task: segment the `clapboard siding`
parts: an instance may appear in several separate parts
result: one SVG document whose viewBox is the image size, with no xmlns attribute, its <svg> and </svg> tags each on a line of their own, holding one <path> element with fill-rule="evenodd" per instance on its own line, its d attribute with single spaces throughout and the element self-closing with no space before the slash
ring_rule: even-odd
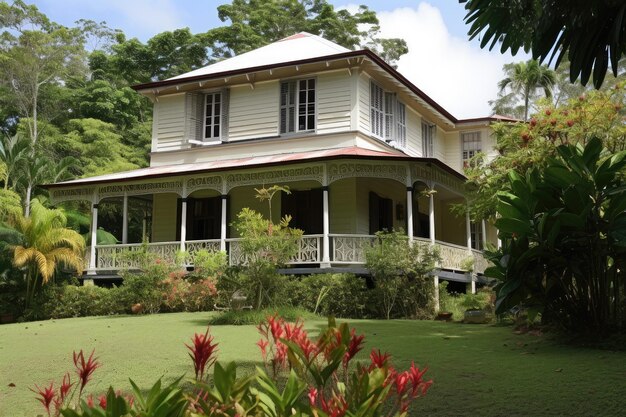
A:
<svg viewBox="0 0 626 417">
<path fill-rule="evenodd" d="M 330 233 L 356 233 L 356 217 L 355 213 L 356 209 L 356 178 L 348 178 L 331 184 L 329 194 L 329 211 Z"/>
<path fill-rule="evenodd" d="M 256 85 L 253 90 L 248 86 L 244 86 L 231 88 L 230 95 L 229 132 L 229 141 L 233 141 L 256 138 L 278 136 L 279 98 L 279 82 L 270 82 Z"/>
<path fill-rule="evenodd" d="M 358 87 L 359 90 L 358 95 L 359 101 L 358 105 L 359 109 L 358 113 L 359 117 L 358 129 L 361 131 L 369 134 L 370 130 L 370 81 L 369 77 L 362 73 L 359 78 Z"/>
<path fill-rule="evenodd" d="M 185 117 L 185 95 L 161 96 L 154 106 L 154 111 L 156 115 L 156 123 L 157 151 L 162 151 L 180 149 L 184 146 Z"/>
<path fill-rule="evenodd" d="M 352 83 L 348 74 L 342 73 L 323 74 L 317 77 L 317 113 L 318 117 L 316 129 L 318 133 L 335 133 L 350 130 L 351 103 L 351 87 Z"/>
<path fill-rule="evenodd" d="M 406 151 L 412 156 L 422 156 L 421 124 L 421 117 L 417 114 L 407 108 L 406 112 L 407 136 L 407 140 Z"/>
<path fill-rule="evenodd" d="M 461 140 L 458 132 L 453 132 L 445 134 L 445 158 L 444 162 L 452 168 L 462 173 L 462 161 Z"/>
</svg>

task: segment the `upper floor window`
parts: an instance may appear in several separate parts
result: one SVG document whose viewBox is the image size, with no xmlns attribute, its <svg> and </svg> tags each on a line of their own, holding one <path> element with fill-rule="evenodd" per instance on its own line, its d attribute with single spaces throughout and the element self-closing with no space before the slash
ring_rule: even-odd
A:
<svg viewBox="0 0 626 417">
<path fill-rule="evenodd" d="M 189 142 L 199 144 L 203 142 L 217 142 L 226 140 L 228 136 L 228 123 L 229 89 L 223 89 L 206 93 L 202 92 L 186 93 L 186 106 L 185 136 Z"/>
<path fill-rule="evenodd" d="M 435 126 L 423 121 L 421 125 L 422 137 L 422 153 L 424 157 L 434 157 L 434 137 L 433 139 L 434 134 Z"/>
<path fill-rule="evenodd" d="M 315 78 L 310 79 L 293 80 L 282 82 L 280 89 L 280 133 L 292 133 L 302 131 L 315 130 L 316 96 L 315 92 L 316 86 Z"/>
<path fill-rule="evenodd" d="M 371 123 L 370 130 L 373 135 L 387 141 L 395 141 L 403 148 L 406 144 L 406 114 L 405 105 L 397 99 L 397 96 L 393 93 L 385 91 L 377 84 L 371 81 L 370 86 L 370 109 Z"/>
<path fill-rule="evenodd" d="M 475 155 L 481 152 L 482 148 L 481 140 L 481 136 L 480 132 L 468 132 L 461 134 L 462 148 L 462 153 L 463 167 L 465 168 L 469 166 L 469 162 Z"/>
<path fill-rule="evenodd" d="M 213 92 L 205 95 L 204 114 L 204 140 L 221 140 L 222 97 L 222 92 Z"/>
</svg>

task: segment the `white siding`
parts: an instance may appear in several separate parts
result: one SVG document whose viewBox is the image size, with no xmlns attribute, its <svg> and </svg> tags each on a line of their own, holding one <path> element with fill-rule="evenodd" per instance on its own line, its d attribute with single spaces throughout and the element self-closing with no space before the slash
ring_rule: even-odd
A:
<svg viewBox="0 0 626 417">
<path fill-rule="evenodd" d="M 180 149 L 184 147 L 185 115 L 185 94 L 159 97 L 159 100 L 155 103 L 154 110 L 156 117 L 156 143 L 157 151 L 163 151 Z"/>
<path fill-rule="evenodd" d="M 350 126 L 352 86 L 351 79 L 346 72 L 318 76 L 317 81 L 317 133 L 333 133 L 350 130 Z"/>
<path fill-rule="evenodd" d="M 363 132 L 369 134 L 370 132 L 370 80 L 368 76 L 362 73 L 359 78 L 358 87 L 359 91 L 358 92 L 359 103 L 358 104 L 359 109 L 358 114 L 359 116 L 358 129 Z"/>
<path fill-rule="evenodd" d="M 441 161 L 445 161 L 445 150 L 444 135 L 444 131 L 436 126 L 434 134 L 434 157 Z"/>
<path fill-rule="evenodd" d="M 229 141 L 277 136 L 278 134 L 279 100 L 279 82 L 257 84 L 253 90 L 250 86 L 240 86 L 231 88 L 230 93 L 230 105 L 228 137 Z"/>
<path fill-rule="evenodd" d="M 421 117 L 413 111 L 407 108 L 407 128 L 407 145 L 406 150 L 409 155 L 414 156 L 423 156 L 422 149 L 421 126 Z"/>
<path fill-rule="evenodd" d="M 444 161 L 447 165 L 456 170 L 463 173 L 462 160 L 462 156 L 461 141 L 459 132 L 451 132 L 444 135 L 445 149 L 445 157 Z"/>
</svg>

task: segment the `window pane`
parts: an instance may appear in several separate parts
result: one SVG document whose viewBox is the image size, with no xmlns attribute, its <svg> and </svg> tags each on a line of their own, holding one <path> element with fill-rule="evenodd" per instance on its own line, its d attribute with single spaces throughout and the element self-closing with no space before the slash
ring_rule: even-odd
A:
<svg viewBox="0 0 626 417">
<path fill-rule="evenodd" d="M 213 128 L 213 136 L 214 138 L 218 138 L 220 134 L 219 131 L 219 124 L 216 124 Z"/>
<path fill-rule="evenodd" d="M 308 129 L 313 129 L 315 128 L 315 124 L 314 115 L 309 115 L 308 118 Z"/>
</svg>

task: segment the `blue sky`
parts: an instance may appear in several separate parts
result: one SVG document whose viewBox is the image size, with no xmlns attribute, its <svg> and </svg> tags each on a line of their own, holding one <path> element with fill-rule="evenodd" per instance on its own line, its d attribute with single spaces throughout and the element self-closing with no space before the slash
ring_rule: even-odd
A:
<svg viewBox="0 0 626 417">
<path fill-rule="evenodd" d="M 502 65 L 508 62 L 526 59 L 525 55 L 516 57 L 480 50 L 477 41 L 471 42 L 467 40 L 467 28 L 462 20 L 466 12 L 456 0 L 388 0 L 384 1 L 360 0 L 329 1 L 337 7 L 355 8 L 359 4 L 365 4 L 378 13 L 383 37 L 403 37 L 409 45 L 410 53 L 401 58 L 398 68 L 405 76 L 457 117 L 476 117 L 490 114 L 489 100 L 495 98 L 497 91 L 497 82 L 503 77 Z M 122 29 L 128 37 L 136 37 L 143 41 L 160 32 L 188 26 L 194 32 L 202 32 L 223 24 L 217 17 L 216 7 L 226 1 L 211 0 L 34 0 L 34 4 L 54 21 L 69 26 L 81 18 L 107 22 L 110 27 Z"/>
</svg>

